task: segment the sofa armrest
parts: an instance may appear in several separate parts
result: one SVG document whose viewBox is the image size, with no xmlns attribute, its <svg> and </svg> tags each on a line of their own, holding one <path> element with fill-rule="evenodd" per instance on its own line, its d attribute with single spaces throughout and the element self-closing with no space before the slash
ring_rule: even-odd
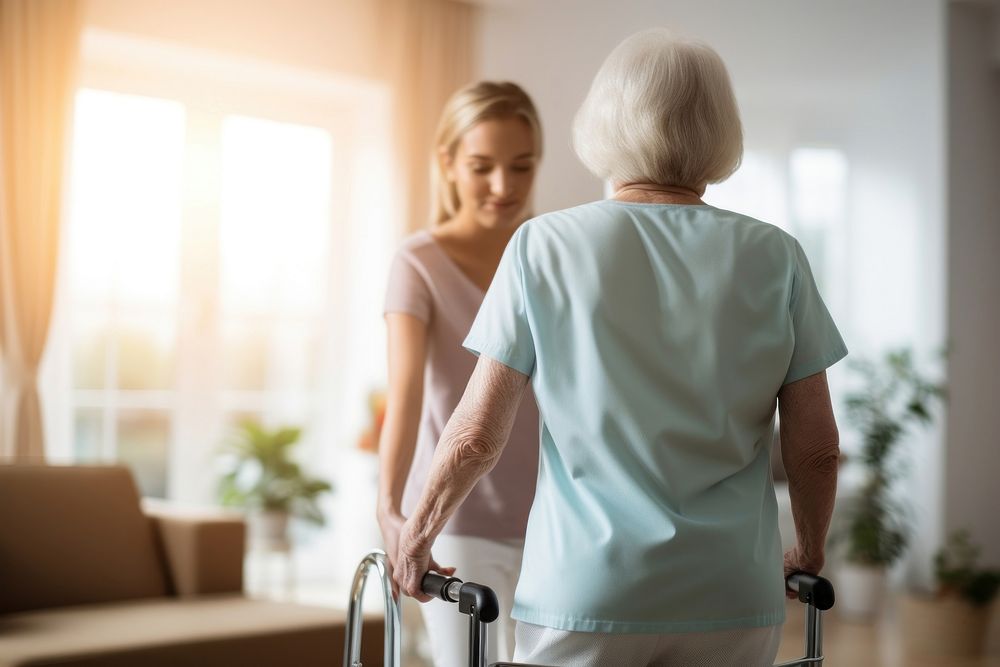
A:
<svg viewBox="0 0 1000 667">
<path fill-rule="evenodd" d="M 180 597 L 190 597 L 204 594 L 242 592 L 246 531 L 242 516 L 226 512 L 196 512 L 146 506 L 144 510 L 151 520 L 158 538 L 173 593 Z"/>
</svg>

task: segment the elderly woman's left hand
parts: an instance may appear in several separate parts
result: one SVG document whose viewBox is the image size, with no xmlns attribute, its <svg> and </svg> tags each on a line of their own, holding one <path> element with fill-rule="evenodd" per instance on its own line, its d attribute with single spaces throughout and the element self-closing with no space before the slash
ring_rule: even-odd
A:
<svg viewBox="0 0 1000 667">
<path fill-rule="evenodd" d="M 421 585 L 424 574 L 431 570 L 450 576 L 456 571 L 454 567 L 441 567 L 435 562 L 431 554 L 432 541 L 427 540 L 418 534 L 410 520 L 405 523 L 400 534 L 396 561 L 393 565 L 393 578 L 401 591 L 421 602 L 427 602 L 433 598 L 422 592 Z"/>
</svg>

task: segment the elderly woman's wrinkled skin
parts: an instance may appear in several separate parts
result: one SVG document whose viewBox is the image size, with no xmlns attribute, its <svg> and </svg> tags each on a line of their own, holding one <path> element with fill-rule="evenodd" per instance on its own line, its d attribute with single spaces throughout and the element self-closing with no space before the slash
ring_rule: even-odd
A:
<svg viewBox="0 0 1000 667">
<path fill-rule="evenodd" d="M 417 508 L 402 528 L 393 575 L 394 582 L 400 590 L 422 602 L 430 600 L 420 589 L 421 578 L 429 569 L 442 571 L 431 555 L 431 546 L 449 518 L 466 497 L 479 479 L 494 467 L 506 444 L 523 393 L 529 377 L 487 357 L 481 356 L 460 402 L 444 431 L 435 452 L 432 472 Z"/>
</svg>

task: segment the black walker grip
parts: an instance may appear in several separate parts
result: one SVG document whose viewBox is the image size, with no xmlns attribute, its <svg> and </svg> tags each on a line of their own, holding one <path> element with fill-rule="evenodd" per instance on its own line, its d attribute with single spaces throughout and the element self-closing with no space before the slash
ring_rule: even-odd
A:
<svg viewBox="0 0 1000 667">
<path fill-rule="evenodd" d="M 455 577 L 443 575 L 430 571 L 428 571 L 421 580 L 421 590 L 426 594 L 439 599 L 449 602 L 458 602 L 447 596 L 449 585 L 455 582 L 461 583 L 461 580 Z"/>
<path fill-rule="evenodd" d="M 835 600 L 834 588 L 830 581 L 822 577 L 802 572 L 797 572 L 789 576 L 786 581 L 786 585 L 789 589 L 798 594 L 799 601 L 812 605 L 822 611 L 828 610 L 834 606 Z"/>
<path fill-rule="evenodd" d="M 486 623 L 491 623 L 499 617 L 499 604 L 497 596 L 490 587 L 470 582 L 463 584 L 460 590 L 459 609 L 461 613 L 477 616 L 479 621 Z"/>
</svg>

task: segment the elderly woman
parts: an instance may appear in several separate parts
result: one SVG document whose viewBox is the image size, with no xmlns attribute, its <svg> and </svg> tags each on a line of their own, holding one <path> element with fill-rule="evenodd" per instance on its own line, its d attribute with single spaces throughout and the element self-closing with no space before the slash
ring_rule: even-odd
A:
<svg viewBox="0 0 1000 667">
<path fill-rule="evenodd" d="M 702 202 L 706 184 L 723 181 L 739 166 L 743 133 L 725 64 L 711 48 L 654 29 L 632 36 L 615 49 L 601 68 L 575 121 L 573 143 L 586 167 L 615 186 L 613 198 L 536 217 L 514 233 L 464 346 L 480 357 L 462 400 L 444 430 L 423 495 L 402 530 L 394 577 L 404 592 L 426 602 L 419 583 L 430 562 L 434 538 L 476 483 L 500 458 L 522 393 L 530 380 L 542 416 L 539 478 L 528 524 L 522 569 L 515 596 L 516 661 L 560 665 L 770 665 L 776 655 L 784 616 L 784 573 L 820 571 L 834 499 L 839 446 L 824 370 L 847 354 L 813 279 L 805 255 L 795 239 L 774 226 Z M 797 546 L 782 559 L 769 463 L 776 407 L 797 535 Z"/>
</svg>

